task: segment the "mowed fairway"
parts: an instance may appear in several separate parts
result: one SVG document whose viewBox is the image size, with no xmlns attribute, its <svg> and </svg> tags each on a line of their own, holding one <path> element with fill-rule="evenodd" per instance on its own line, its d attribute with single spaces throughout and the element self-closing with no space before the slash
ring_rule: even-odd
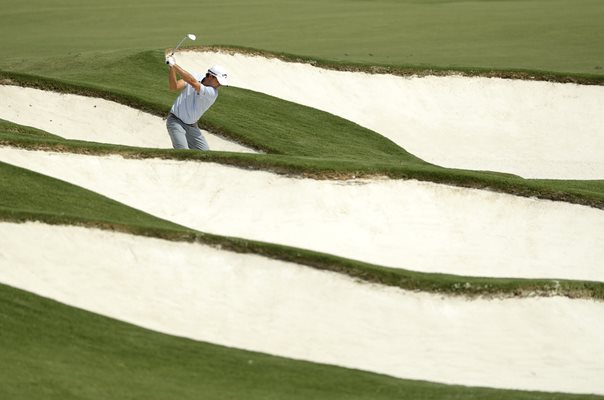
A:
<svg viewBox="0 0 604 400">
<path fill-rule="evenodd" d="M 13 3 L 0 1 L 0 267 L 0 400 L 7 399 L 379 399 L 602 399 L 604 283 L 600 267 L 604 237 L 604 178 L 598 153 L 604 143 L 599 114 L 604 76 L 604 2 L 597 0 L 394 0 L 134 1 L 35 0 Z M 213 62 L 226 65 L 233 86 L 220 89 L 220 98 L 199 124 L 213 139 L 210 152 L 171 150 L 163 121 L 177 93 L 168 91 L 164 53 L 189 32 L 198 36 L 176 60 L 200 73 Z M 550 163 L 535 174 L 473 162 L 490 157 L 515 166 L 529 145 L 528 164 L 543 156 Z M 435 148 L 448 157 L 460 148 L 469 163 L 449 163 L 428 155 Z M 499 84 L 494 88 L 439 85 L 446 79 Z M 499 137 L 522 136 L 514 151 L 500 153 Z M 580 169 L 589 162 L 590 174 L 572 174 L 567 159 Z M 423 91 L 410 91 L 409 82 L 434 82 Z M 503 98 L 510 85 L 524 86 L 516 97 Z M 535 88 L 557 87 L 532 101 Z M 384 77 L 395 77 L 399 84 L 373 85 Z M 236 66 L 230 57 L 248 57 L 251 64 Z M 381 98 L 372 104 L 355 101 L 356 96 Z M 185 60 L 185 53 L 204 53 L 206 58 Z M 277 58 L 287 67 L 265 67 Z M 349 75 L 350 81 L 338 80 L 332 73 Z M 427 152 L 412 144 L 419 138 Z M 441 93 L 448 101 L 434 103 Z"/>
<path fill-rule="evenodd" d="M 0 10 L 0 34 L 4 56 L 0 63 L 1 68 L 19 69 L 50 57 L 71 55 L 70 63 L 78 61 L 77 54 L 84 52 L 171 47 L 188 31 L 198 35 L 197 45 L 221 44 L 243 46 L 345 62 L 376 64 L 448 67 L 476 67 L 500 69 L 522 69 L 604 75 L 604 32 L 602 28 L 604 17 L 604 3 L 599 0 L 528 0 L 524 1 L 356 0 L 283 0 L 261 1 L 229 0 L 218 2 L 180 1 L 176 4 L 163 1 L 110 0 L 87 2 L 77 0 L 10 2 L 2 0 Z"/>
</svg>

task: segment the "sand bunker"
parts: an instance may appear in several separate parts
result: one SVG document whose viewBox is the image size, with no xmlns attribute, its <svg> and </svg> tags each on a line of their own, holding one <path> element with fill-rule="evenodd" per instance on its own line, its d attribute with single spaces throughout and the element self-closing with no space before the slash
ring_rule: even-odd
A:
<svg viewBox="0 0 604 400">
<path fill-rule="evenodd" d="M 573 279 L 604 281 L 603 258 L 604 214 L 602 210 L 559 202 L 545 201 L 416 181 L 391 180 L 334 182 L 289 178 L 261 171 L 250 171 L 213 163 L 181 162 L 166 160 L 128 160 L 117 156 L 101 157 L 0 148 L 0 160 L 73 183 L 162 218 L 206 232 L 289 245 L 398 268 L 479 276 Z"/>
<path fill-rule="evenodd" d="M 199 245 L 165 241 L 73 227 L 55 227 L 34 223 L 20 224 L 0 223 L 3 245 L 0 249 L 0 281 L 78 307 L 159 331 L 211 342 L 295 358 L 388 374 L 393 376 L 467 385 L 550 391 L 604 393 L 604 343 L 602 339 L 604 303 L 562 298 L 540 298 L 468 301 L 457 298 L 448 298 L 359 283 L 347 277 L 251 255 L 236 254 Z M 31 251 L 31 243 L 36 243 L 36 251 Z"/>
<path fill-rule="evenodd" d="M 0 85 L 0 118 L 19 124 L 34 127 L 65 138 L 113 144 L 153 148 L 168 148 L 172 147 L 163 119 L 117 103 L 101 99 L 69 94 L 63 94 L 22 87 Z M 207 132 L 203 131 L 211 150 L 241 152 L 255 152 L 250 149 Z"/>
<path fill-rule="evenodd" d="M 78 307 L 158 331 L 266 353 L 382 373 L 398 377 L 456 384 L 532 390 L 604 394 L 603 302 L 559 298 L 534 298 L 499 300 L 467 300 L 406 291 L 356 282 L 348 277 L 252 255 L 242 255 L 195 244 L 177 243 L 81 228 L 0 222 L 0 282 Z M 216 164 L 154 160 L 127 160 L 117 156 L 103 157 L 29 151 L 0 147 L 0 160 L 79 185 L 149 213 L 206 232 L 285 244 L 399 268 L 480 276 L 573 279 L 604 281 L 604 211 L 586 207 L 414 181 L 386 180 L 336 182 L 288 178 L 261 171 L 249 171 Z M 247 56 L 188 52 L 176 56 L 187 69 L 202 70 L 217 62 L 229 68 L 231 83 L 337 114 L 380 133 L 423 159 L 443 166 L 511 172 L 527 177 L 604 179 L 603 87 L 451 77 L 408 78 L 328 71 L 305 65 Z M 0 85 L 0 117 L 68 138 L 136 146 L 170 148 L 163 120 L 105 100 Z M 212 150 L 250 151 L 207 134 Z"/>
<path fill-rule="evenodd" d="M 604 87 L 497 79 L 457 77 L 400 77 L 325 70 L 306 64 L 292 63 L 241 54 L 183 51 L 175 56 L 178 63 L 191 70 L 202 70 L 215 63 L 228 67 L 231 85 L 264 93 L 332 113 L 380 133 L 415 155 L 429 162 L 447 167 L 508 172 L 529 178 L 578 179 L 604 179 Z"/>
</svg>

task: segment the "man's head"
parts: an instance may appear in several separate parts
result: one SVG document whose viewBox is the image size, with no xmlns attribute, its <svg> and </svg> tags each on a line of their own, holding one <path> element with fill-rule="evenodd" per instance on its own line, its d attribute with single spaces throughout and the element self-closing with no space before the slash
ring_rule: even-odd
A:
<svg viewBox="0 0 604 400">
<path fill-rule="evenodd" d="M 210 67 L 207 72 L 205 77 L 202 83 L 205 85 L 217 88 L 221 86 L 228 86 L 227 74 L 226 70 L 222 67 L 218 65 Z"/>
</svg>

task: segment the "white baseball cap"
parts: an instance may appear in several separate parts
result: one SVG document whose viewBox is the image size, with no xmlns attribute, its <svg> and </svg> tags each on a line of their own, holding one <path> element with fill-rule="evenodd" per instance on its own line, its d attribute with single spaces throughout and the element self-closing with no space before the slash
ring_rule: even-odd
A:
<svg viewBox="0 0 604 400">
<path fill-rule="evenodd" d="M 220 84 L 224 86 L 228 86 L 227 71 L 222 67 L 218 65 L 213 65 L 208 71 L 211 75 L 215 76 Z"/>
</svg>

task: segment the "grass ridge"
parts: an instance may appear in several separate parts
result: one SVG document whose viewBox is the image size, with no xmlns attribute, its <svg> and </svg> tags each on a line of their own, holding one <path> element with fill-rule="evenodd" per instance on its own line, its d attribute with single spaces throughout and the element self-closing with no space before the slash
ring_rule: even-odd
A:
<svg viewBox="0 0 604 400">
<path fill-rule="evenodd" d="M 37 222 L 51 225 L 74 226 L 97 229 L 179 242 L 198 243 L 211 246 L 217 249 L 246 254 L 254 254 L 277 260 L 303 265 L 316 269 L 338 273 L 369 283 L 395 287 L 405 290 L 468 298 L 517 298 L 562 296 L 574 299 L 589 299 L 604 301 L 604 282 L 557 279 L 491 278 L 420 272 L 404 269 L 386 267 L 323 253 L 282 245 L 205 233 L 186 228 L 168 228 L 90 220 L 81 217 L 31 211 L 11 210 L 0 206 L 0 221 L 16 223 Z"/>
<path fill-rule="evenodd" d="M 41 137 L 19 137 L 15 135 L 8 135 L 0 133 L 0 146 L 5 146 L 38 151 L 49 151 L 101 156 L 108 155 L 119 155 L 125 158 L 140 159 L 154 158 L 185 161 L 212 162 L 228 165 L 250 170 L 261 170 L 287 176 L 317 179 L 338 180 L 384 178 L 422 181 L 464 188 L 482 190 L 528 198 L 564 202 L 604 210 L 604 193 L 576 188 L 564 188 L 559 185 L 559 181 L 545 180 L 528 180 L 502 173 L 484 173 L 466 170 L 449 170 L 435 166 L 406 163 L 393 164 L 389 163 L 364 164 L 348 160 L 328 160 L 309 157 L 302 157 L 262 154 L 251 154 L 214 151 L 210 152 L 199 152 L 187 150 L 152 149 L 70 140 L 64 140 Z"/>
</svg>

